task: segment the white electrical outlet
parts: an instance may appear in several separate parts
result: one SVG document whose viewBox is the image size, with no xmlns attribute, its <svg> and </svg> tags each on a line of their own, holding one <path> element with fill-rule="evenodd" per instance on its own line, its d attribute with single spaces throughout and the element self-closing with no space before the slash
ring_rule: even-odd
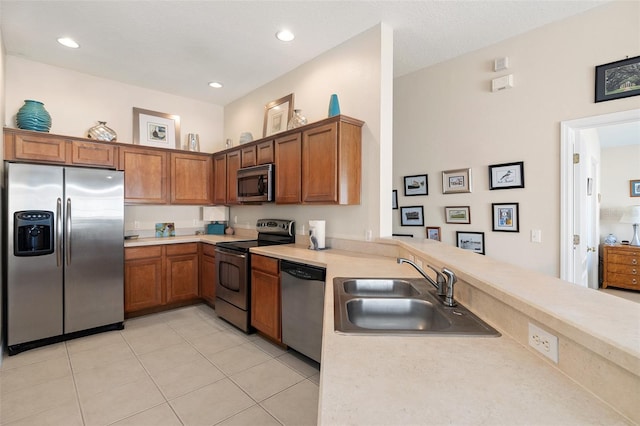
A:
<svg viewBox="0 0 640 426">
<path fill-rule="evenodd" d="M 533 324 L 529 323 L 528 330 L 528 342 L 530 346 L 557 364 L 558 362 L 558 337 L 538 327 Z"/>
</svg>

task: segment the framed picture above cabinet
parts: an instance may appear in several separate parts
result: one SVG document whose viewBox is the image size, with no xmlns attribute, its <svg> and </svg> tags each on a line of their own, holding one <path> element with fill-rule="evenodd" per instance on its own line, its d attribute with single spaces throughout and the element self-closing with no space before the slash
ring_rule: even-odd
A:
<svg viewBox="0 0 640 426">
<path fill-rule="evenodd" d="M 133 107 L 133 143 L 141 145 L 161 148 L 176 149 L 180 149 L 180 116 L 142 109 Z"/>
</svg>

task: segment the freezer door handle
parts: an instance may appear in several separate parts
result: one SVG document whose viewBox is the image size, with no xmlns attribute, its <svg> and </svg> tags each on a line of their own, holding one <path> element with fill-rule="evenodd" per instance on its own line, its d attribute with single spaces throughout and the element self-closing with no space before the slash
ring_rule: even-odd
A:
<svg viewBox="0 0 640 426">
<path fill-rule="evenodd" d="M 69 198 L 66 203 L 66 212 L 65 235 L 65 248 L 66 264 L 69 265 L 71 264 L 71 237 L 72 233 L 71 224 L 71 199 Z"/>
<path fill-rule="evenodd" d="M 56 257 L 57 267 L 61 267 L 62 263 L 62 206 L 62 202 L 61 198 L 57 199 L 56 224 Z"/>
</svg>

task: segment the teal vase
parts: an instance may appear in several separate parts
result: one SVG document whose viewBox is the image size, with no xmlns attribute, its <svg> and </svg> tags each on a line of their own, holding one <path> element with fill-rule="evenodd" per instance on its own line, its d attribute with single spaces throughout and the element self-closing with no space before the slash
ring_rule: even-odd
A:
<svg viewBox="0 0 640 426">
<path fill-rule="evenodd" d="M 31 130 L 43 132 L 49 132 L 51 125 L 51 117 L 44 107 L 44 103 L 34 100 L 25 100 L 23 105 L 19 110 L 16 116 L 16 123 L 18 128 L 26 130 Z"/>
<path fill-rule="evenodd" d="M 329 117 L 333 117 L 339 115 L 340 115 L 340 108 L 337 94 L 332 94 L 330 99 L 328 115 Z"/>
</svg>

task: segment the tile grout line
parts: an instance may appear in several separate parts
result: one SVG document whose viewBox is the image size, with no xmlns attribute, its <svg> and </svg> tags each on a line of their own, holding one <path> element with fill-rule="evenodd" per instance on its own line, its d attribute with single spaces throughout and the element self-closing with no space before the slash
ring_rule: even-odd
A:
<svg viewBox="0 0 640 426">
<path fill-rule="evenodd" d="M 80 400 L 80 397 L 76 380 L 76 373 L 74 369 L 73 365 L 71 361 L 71 355 L 68 347 L 67 342 L 64 342 L 65 351 L 67 355 L 67 362 L 68 362 L 75 392 L 75 398 L 80 414 L 81 420 L 83 425 L 86 425 L 85 415 L 83 406 Z"/>
</svg>

